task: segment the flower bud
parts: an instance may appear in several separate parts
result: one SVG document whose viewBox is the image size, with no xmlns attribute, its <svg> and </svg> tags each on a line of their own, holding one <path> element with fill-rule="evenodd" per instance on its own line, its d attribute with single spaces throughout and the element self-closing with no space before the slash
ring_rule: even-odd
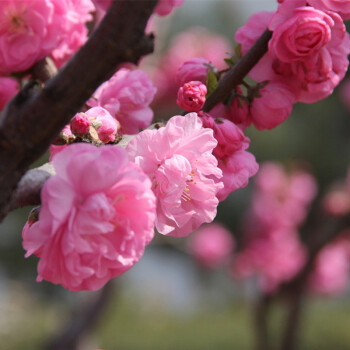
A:
<svg viewBox="0 0 350 350">
<path fill-rule="evenodd" d="M 188 112 L 197 112 L 201 110 L 204 105 L 206 99 L 205 98 L 207 91 L 206 85 L 199 81 L 191 81 L 186 83 L 181 87 L 179 88 L 177 96 L 177 104 L 183 109 Z"/>
</svg>

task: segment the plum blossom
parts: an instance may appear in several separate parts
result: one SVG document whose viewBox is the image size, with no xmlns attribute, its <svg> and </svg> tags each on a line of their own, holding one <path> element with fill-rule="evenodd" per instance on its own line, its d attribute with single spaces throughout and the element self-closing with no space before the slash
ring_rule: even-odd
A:
<svg viewBox="0 0 350 350">
<path fill-rule="evenodd" d="M 236 41 L 242 44 L 242 51 L 244 55 L 262 33 L 266 27 L 273 31 L 273 36 L 269 43 L 269 50 L 248 75 L 259 82 L 266 81 L 284 84 L 294 95 L 296 102 L 312 103 L 329 96 L 344 76 L 348 66 L 348 61 L 347 57 L 350 52 L 350 42 L 349 35 L 345 30 L 344 24 L 340 16 L 333 12 L 326 13 L 307 5 L 306 0 L 286 1 L 280 4 L 276 13 L 262 12 L 253 15 L 242 28 L 237 31 L 235 37 Z"/>
<path fill-rule="evenodd" d="M 181 87 L 179 88 L 176 102 L 181 108 L 188 112 L 197 112 L 201 110 L 205 103 L 205 98 L 207 93 L 207 89 L 206 85 L 199 81 L 191 81 L 186 83 Z"/>
<path fill-rule="evenodd" d="M 284 84 L 271 82 L 266 84 L 263 88 L 259 89 L 259 97 L 255 97 L 252 102 L 250 108 L 250 113 L 251 119 L 255 127 L 259 130 L 271 129 L 274 128 L 283 122 L 291 114 L 295 99 L 294 95 L 288 89 Z"/>
<path fill-rule="evenodd" d="M 190 237 L 188 243 L 189 252 L 191 253 L 201 266 L 212 269 L 220 267 L 228 263 L 234 248 L 234 241 L 233 236 L 225 227 L 218 223 L 213 223 L 211 224 L 203 225 L 195 232 Z"/>
<path fill-rule="evenodd" d="M 203 223 L 208 223 L 215 219 L 218 202 L 217 193 L 222 187 L 220 180 L 223 172 L 217 167 L 217 159 L 211 154 L 217 143 L 213 136 L 212 130 L 202 127 L 202 123 L 196 113 L 190 113 L 185 116 L 175 116 L 170 119 L 165 127 L 155 130 L 145 130 L 132 139 L 127 147 L 130 159 L 135 161 L 151 179 L 153 184 L 153 190 L 157 199 L 157 209 L 156 228 L 162 234 L 180 237 L 187 235 L 196 229 Z"/>
<path fill-rule="evenodd" d="M 41 195 L 42 204 L 38 222 L 29 221 L 23 231 L 23 245 L 27 257 L 33 254 L 39 257 L 37 281 L 47 280 L 55 284 L 61 284 L 70 291 L 98 290 L 111 279 L 130 269 L 142 256 L 145 247 L 154 236 L 155 198 L 151 188 L 151 182 L 138 166 L 129 161 L 125 150 L 117 146 L 96 147 L 86 143 L 79 143 L 68 146 L 52 158 L 56 173 L 44 185 Z"/>
<path fill-rule="evenodd" d="M 99 106 L 104 108 L 119 122 L 121 127 L 120 132 L 123 134 L 135 134 L 141 129 L 147 128 L 151 123 L 153 116 L 153 111 L 149 106 L 152 101 L 157 90 L 146 73 L 140 70 L 130 70 L 126 68 L 122 68 L 113 75 L 111 79 L 102 84 L 95 92 L 92 97 L 87 103 L 90 107 Z"/>
<path fill-rule="evenodd" d="M 350 4 L 348 0 L 308 0 L 308 3 L 312 6 L 323 11 L 332 11 L 337 13 L 344 19 L 342 20 L 346 20 L 350 19 Z"/>
<path fill-rule="evenodd" d="M 218 143 L 213 152 L 218 161 L 218 166 L 223 172 L 222 182 L 224 183 L 224 187 L 218 192 L 217 196 L 220 201 L 226 199 L 229 194 L 237 189 L 242 188 L 248 185 L 249 178 L 253 176 L 257 173 L 259 167 L 253 155 L 245 150 L 249 147 L 250 139 L 245 137 L 241 129 L 229 120 L 217 118 L 215 119 L 208 114 L 201 112 L 199 114 L 202 120 L 204 127 L 212 129 L 214 132 L 214 136 Z"/>
</svg>

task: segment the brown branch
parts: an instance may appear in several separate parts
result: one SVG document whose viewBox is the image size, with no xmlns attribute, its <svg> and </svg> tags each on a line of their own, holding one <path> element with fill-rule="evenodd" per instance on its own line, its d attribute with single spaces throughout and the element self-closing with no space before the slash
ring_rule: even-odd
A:
<svg viewBox="0 0 350 350">
<path fill-rule="evenodd" d="M 254 323 L 255 321 L 256 344 L 256 350 L 270 350 L 269 345 L 268 321 L 268 316 L 272 300 L 271 296 L 267 295 L 261 295 L 257 301 L 255 308 L 255 316 Z"/>
<path fill-rule="evenodd" d="M 144 31 L 148 20 L 158 0 L 120 0 L 114 2 L 101 24 L 86 43 L 73 58 L 54 78 L 50 79 L 41 91 L 37 91 L 30 86 L 19 93 L 7 106 L 0 117 L 0 222 L 8 211 L 10 197 L 21 177 L 33 162 L 39 158 L 48 148 L 50 144 L 58 133 L 71 118 L 82 106 L 100 84 L 111 77 L 118 65 L 124 62 L 130 62 L 137 63 L 140 57 L 153 51 L 153 37 L 144 35 Z"/>
<path fill-rule="evenodd" d="M 207 100 L 203 109 L 206 112 L 208 112 L 220 102 L 231 92 L 233 88 L 240 84 L 244 78 L 249 72 L 258 62 L 267 51 L 268 42 L 272 36 L 272 32 L 266 29 L 265 31 L 251 48 L 223 77 L 220 81 L 218 86 L 216 90 L 211 94 Z"/>
</svg>

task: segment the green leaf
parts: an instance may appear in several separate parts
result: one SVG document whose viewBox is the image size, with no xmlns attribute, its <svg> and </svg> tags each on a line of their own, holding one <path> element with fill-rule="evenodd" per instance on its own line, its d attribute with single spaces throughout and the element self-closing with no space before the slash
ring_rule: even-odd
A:
<svg viewBox="0 0 350 350">
<path fill-rule="evenodd" d="M 218 85 L 217 77 L 216 76 L 213 72 L 209 71 L 208 70 L 206 83 L 207 89 L 207 93 L 206 98 L 208 98 L 217 87 Z"/>
<path fill-rule="evenodd" d="M 228 66 L 232 67 L 235 63 L 234 62 L 232 58 L 225 58 L 224 60 Z"/>
</svg>

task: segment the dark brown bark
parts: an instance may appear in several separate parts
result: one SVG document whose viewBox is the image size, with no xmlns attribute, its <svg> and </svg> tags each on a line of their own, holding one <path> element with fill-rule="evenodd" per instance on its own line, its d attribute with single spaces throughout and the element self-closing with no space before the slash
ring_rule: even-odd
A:
<svg viewBox="0 0 350 350">
<path fill-rule="evenodd" d="M 272 31 L 266 30 L 246 54 L 240 59 L 238 63 L 233 66 L 223 77 L 220 81 L 217 88 L 210 96 L 207 100 L 203 109 L 204 111 L 208 112 L 220 102 L 231 92 L 233 88 L 240 84 L 244 78 L 249 72 L 258 62 L 267 51 L 268 43 L 272 35 Z"/>
<path fill-rule="evenodd" d="M 10 198 L 17 184 L 29 166 L 45 152 L 58 133 L 71 118 L 84 104 L 98 86 L 113 75 L 118 65 L 124 62 L 138 63 L 139 58 L 153 51 L 153 38 L 144 34 L 147 22 L 158 0 L 120 0 L 114 2 L 102 23 L 86 43 L 65 67 L 53 78 L 49 80 L 43 89 L 39 91 L 34 84 L 30 84 L 12 100 L 1 114 L 0 123 L 0 222 L 8 211 Z"/>
</svg>

